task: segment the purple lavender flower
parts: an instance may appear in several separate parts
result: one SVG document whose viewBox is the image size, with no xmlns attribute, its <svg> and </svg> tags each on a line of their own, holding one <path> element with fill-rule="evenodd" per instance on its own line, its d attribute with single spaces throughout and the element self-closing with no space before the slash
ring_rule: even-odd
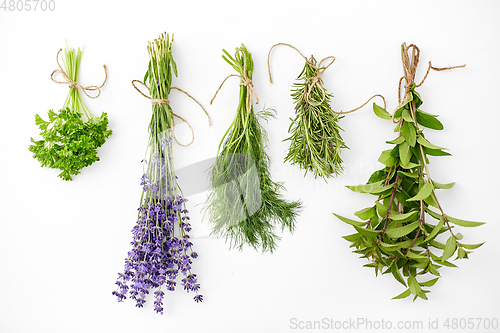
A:
<svg viewBox="0 0 500 333">
<path fill-rule="evenodd" d="M 119 273 L 116 283 L 118 289 L 112 292 L 120 303 L 128 297 L 135 300 L 137 307 L 143 307 L 151 289 L 157 289 L 154 293 L 154 311 L 163 315 L 163 304 L 164 294 L 162 287 L 169 291 L 174 291 L 177 284 L 176 280 L 179 274 L 183 275 L 181 282 L 183 289 L 187 292 L 192 291 L 196 293 L 194 300 L 200 303 L 204 297 L 198 294 L 200 287 L 195 274 L 191 273 L 192 260 L 198 257 L 197 253 L 192 251 L 192 243 L 188 234 L 191 229 L 189 222 L 188 211 L 184 206 L 187 199 L 177 195 L 166 195 L 160 191 L 156 182 L 152 183 L 150 179 L 154 178 L 155 174 L 142 174 L 141 183 L 146 193 L 146 198 L 138 209 L 138 217 L 136 225 L 132 229 L 133 240 L 131 242 L 132 248 L 128 253 L 125 263 L 124 273 Z M 178 229 L 180 233 L 179 237 L 175 234 Z M 180 228 L 175 227 L 178 223 Z"/>
</svg>

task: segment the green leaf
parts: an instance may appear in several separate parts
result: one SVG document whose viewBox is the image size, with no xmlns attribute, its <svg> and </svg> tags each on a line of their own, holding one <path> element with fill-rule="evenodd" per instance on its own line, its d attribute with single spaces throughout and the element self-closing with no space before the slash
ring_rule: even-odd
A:
<svg viewBox="0 0 500 333">
<path fill-rule="evenodd" d="M 425 242 L 426 242 L 434 238 L 439 232 L 442 228 L 444 224 L 444 220 L 441 216 L 441 218 L 439 222 L 434 228 L 432 231 L 427 237 L 424 241 Z"/>
<path fill-rule="evenodd" d="M 357 221 L 343 217 L 334 213 L 332 214 L 334 215 L 342 221 L 348 224 L 355 226 L 364 226 L 367 224 L 364 222 Z"/>
<path fill-rule="evenodd" d="M 405 106 L 410 103 L 413 99 L 412 93 L 409 93 L 407 98 L 399 107 L 395 112 L 394 117 L 395 119 L 400 118 L 402 113 L 404 109 L 410 109 L 405 107 Z"/>
<path fill-rule="evenodd" d="M 374 230 L 362 228 L 355 226 L 354 227 L 358 232 L 364 236 L 369 237 L 376 237 L 380 235 L 381 231 L 379 230 Z"/>
<path fill-rule="evenodd" d="M 387 166 L 388 167 L 394 166 L 396 162 L 396 158 L 392 156 L 391 155 L 391 150 L 383 150 L 378 160 L 381 163 Z"/>
<path fill-rule="evenodd" d="M 433 184 L 435 189 L 448 189 L 452 188 L 455 184 L 455 182 L 448 183 L 446 184 L 442 184 L 437 182 L 433 180 L 432 179 L 432 184 Z"/>
<path fill-rule="evenodd" d="M 456 240 L 454 236 L 450 236 L 447 241 L 444 248 L 442 256 L 440 259 L 443 263 L 444 262 L 450 258 L 454 253 L 455 252 L 457 247 Z"/>
<path fill-rule="evenodd" d="M 407 213 L 400 213 L 392 214 L 388 217 L 392 220 L 397 221 L 406 221 L 411 220 L 411 218 L 415 216 L 418 212 L 419 211 L 415 210 Z"/>
<path fill-rule="evenodd" d="M 408 285 L 409 289 L 412 294 L 417 295 L 421 292 L 421 288 L 415 277 L 412 275 L 411 274 L 408 278 Z"/>
<path fill-rule="evenodd" d="M 402 176 L 404 176 L 412 178 L 418 178 L 419 176 L 417 172 L 413 172 L 409 173 L 411 172 L 398 171 L 398 175 L 399 174 Z"/>
<path fill-rule="evenodd" d="M 425 184 L 420 188 L 418 194 L 413 197 L 408 199 L 407 201 L 412 201 L 423 200 L 429 196 L 432 193 L 433 189 L 433 185 L 430 183 L 429 182 L 425 182 Z"/>
<path fill-rule="evenodd" d="M 355 213 L 356 216 L 362 220 L 366 220 L 370 219 L 375 216 L 376 216 L 376 210 L 375 206 L 371 206 L 373 207 L 368 207 L 356 212 Z"/>
<path fill-rule="evenodd" d="M 379 106 L 375 103 L 373 103 L 373 110 L 375 114 L 376 115 L 381 118 L 384 119 L 392 119 L 392 116 L 383 108 Z"/>
<path fill-rule="evenodd" d="M 348 236 L 343 236 L 341 237 L 348 241 L 353 242 L 360 238 L 362 236 L 358 233 L 354 233 L 356 234 L 346 235 Z"/>
<path fill-rule="evenodd" d="M 416 229 L 419 225 L 419 221 L 415 221 L 415 222 L 406 225 L 402 227 L 396 228 L 388 228 L 386 231 L 386 235 L 389 237 L 394 239 L 402 237 L 410 233 Z"/>
<path fill-rule="evenodd" d="M 373 183 L 361 185 L 349 186 L 351 185 L 346 186 L 346 187 L 355 192 L 364 193 L 371 193 L 369 192 L 380 187 L 384 182 L 384 180 L 380 180 L 380 181 Z"/>
<path fill-rule="evenodd" d="M 375 183 L 382 180 L 382 181 L 385 180 L 388 174 L 388 172 L 384 170 L 377 170 L 372 174 L 366 184 Z"/>
<path fill-rule="evenodd" d="M 388 207 L 384 206 L 383 204 L 378 201 L 376 201 L 376 207 L 378 215 L 383 218 L 387 215 Z"/>
<path fill-rule="evenodd" d="M 464 227 L 476 227 L 485 224 L 484 222 L 476 222 L 463 220 L 454 218 L 448 215 L 446 215 L 448 221 L 456 225 L 458 225 Z"/>
<path fill-rule="evenodd" d="M 471 253 L 466 251 L 462 248 L 459 248 L 458 251 L 456 260 L 457 259 L 468 259 L 468 253 Z"/>
<path fill-rule="evenodd" d="M 421 125 L 428 128 L 436 130 L 442 130 L 444 127 L 442 123 L 437 119 L 435 118 L 438 117 L 417 109 L 416 115 L 417 117 L 417 122 Z"/>
<path fill-rule="evenodd" d="M 177 65 L 176 64 L 173 58 L 170 58 L 171 63 L 173 71 L 176 77 L 178 77 Z"/>
<path fill-rule="evenodd" d="M 390 141 L 386 141 L 386 143 L 391 144 L 400 144 L 404 142 L 405 142 L 405 140 L 403 136 L 399 136 L 395 139 Z"/>
<path fill-rule="evenodd" d="M 426 260 L 428 263 L 429 258 L 420 254 L 415 253 L 412 251 L 410 251 L 406 253 L 406 256 L 411 259 L 419 261 Z"/>
<path fill-rule="evenodd" d="M 410 151 L 410 147 L 407 142 L 402 142 L 404 143 L 399 144 L 399 154 L 402 166 L 405 168 L 407 168 L 405 166 L 409 163 L 412 156 L 411 149 Z"/>
<path fill-rule="evenodd" d="M 431 149 L 424 147 L 424 152 L 426 155 L 435 156 L 451 156 L 451 154 L 447 152 L 443 151 L 440 149 Z"/>
<path fill-rule="evenodd" d="M 391 189 L 395 186 L 391 184 L 392 185 L 388 185 L 377 188 L 375 188 L 369 191 L 368 193 L 376 195 L 381 194 L 386 191 Z"/>
<path fill-rule="evenodd" d="M 424 282 L 422 282 L 420 284 L 421 286 L 430 287 L 431 287 L 437 282 L 439 278 L 435 278 L 428 281 Z"/>
<path fill-rule="evenodd" d="M 432 209 L 427 208 L 425 209 L 427 213 L 437 220 L 440 220 L 442 217 L 442 215 L 431 210 Z"/>
<path fill-rule="evenodd" d="M 432 150 L 445 149 L 442 147 L 436 146 L 431 143 L 424 138 L 425 137 L 421 136 L 422 135 L 418 136 L 417 141 L 418 143 L 427 148 L 434 149 Z"/>
<path fill-rule="evenodd" d="M 402 113 L 402 116 L 404 120 L 405 121 L 409 122 L 414 123 L 414 121 L 411 115 L 410 116 L 410 111 L 408 109 L 404 109 Z"/>
<path fill-rule="evenodd" d="M 439 249 L 444 250 L 445 246 L 445 245 L 439 242 L 434 239 L 431 240 L 427 242 L 432 246 Z M 436 259 L 437 261 L 437 258 Z"/>
<path fill-rule="evenodd" d="M 404 122 L 401 126 L 401 133 L 402 135 L 410 146 L 415 146 L 417 138 L 416 135 L 416 131 L 415 127 L 412 123 Z"/>
<path fill-rule="evenodd" d="M 403 299 L 411 295 L 411 291 L 408 289 L 406 290 L 402 293 L 392 298 L 393 299 Z"/>
<path fill-rule="evenodd" d="M 391 272 L 397 281 L 401 282 L 400 283 L 406 287 L 408 287 L 407 286 L 402 276 L 396 263 L 393 263 L 391 267 Z"/>
<path fill-rule="evenodd" d="M 468 244 L 458 243 L 459 245 L 460 246 L 466 249 L 470 249 L 471 250 L 476 249 L 483 245 L 485 242 L 477 244 Z"/>
</svg>

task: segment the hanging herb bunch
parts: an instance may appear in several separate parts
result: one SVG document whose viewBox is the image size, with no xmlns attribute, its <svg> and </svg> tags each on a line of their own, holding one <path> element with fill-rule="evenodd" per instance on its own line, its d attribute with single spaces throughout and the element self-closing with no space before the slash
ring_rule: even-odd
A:
<svg viewBox="0 0 500 333">
<path fill-rule="evenodd" d="M 234 57 L 224 50 L 223 59 L 233 67 L 238 74 L 233 74 L 228 77 L 235 76 L 241 78 L 239 97 L 239 103 L 233 120 L 229 128 L 224 135 L 218 147 L 216 162 L 210 171 L 211 186 L 206 206 L 213 229 L 213 234 L 221 235 L 230 241 L 230 247 L 242 249 L 243 245 L 247 244 L 256 249 L 260 247 L 263 252 L 276 250 L 276 241 L 281 238 L 274 231 L 276 223 L 280 225 L 282 230 L 286 229 L 293 233 L 296 217 L 301 205 L 299 201 L 287 202 L 278 192 L 284 188 L 282 184 L 273 182 L 270 177 L 270 160 L 265 151 L 267 140 L 267 133 L 259 122 L 260 119 L 267 120 L 274 115 L 274 109 L 265 109 L 257 113 L 253 111 L 253 97 L 255 93 L 253 89 L 252 76 L 254 67 L 252 56 L 243 44 L 236 52 Z"/>
<path fill-rule="evenodd" d="M 319 62 L 312 56 L 308 59 L 294 46 L 284 43 L 277 43 L 270 48 L 268 55 L 268 67 L 270 83 L 274 82 L 271 75 L 269 61 L 271 52 L 274 47 L 280 45 L 289 46 L 298 52 L 305 60 L 304 68 L 297 78 L 298 82 L 293 84 L 292 95 L 295 106 L 295 116 L 292 120 L 289 129 L 290 136 L 284 141 L 291 141 L 285 161 L 293 165 L 297 164 L 300 168 L 313 173 L 315 178 L 319 176 L 325 179 L 339 175 L 343 172 L 344 168 L 342 164 L 341 152 L 343 148 L 348 148 L 341 136 L 342 129 L 338 123 L 346 114 L 358 110 L 368 103 L 373 97 L 382 95 L 375 95 L 362 105 L 356 109 L 344 112 L 337 112 L 331 109 L 330 98 L 334 96 L 327 92 L 323 85 L 322 76 L 328 67 L 332 65 L 335 60 L 333 56 L 326 57 Z"/>
<path fill-rule="evenodd" d="M 452 217 L 445 212 L 438 200 L 435 190 L 451 188 L 455 183 L 442 184 L 433 180 L 429 171 L 429 156 L 450 156 L 444 149 L 429 142 L 424 135 L 424 128 L 435 130 L 442 130 L 443 126 L 436 116 L 425 112 L 420 109 L 423 102 L 415 89 L 423 84 L 430 69 L 440 71 L 464 66 L 440 68 L 432 67 L 430 61 L 428 71 L 421 83 L 415 84 L 414 79 L 419 57 L 419 49 L 413 44 L 408 46 L 402 44 L 402 54 L 405 73 L 400 82 L 406 80 L 404 97 L 392 116 L 384 109 L 374 104 L 374 113 L 384 119 L 394 119 L 396 126 L 397 138 L 387 142 L 394 147 L 383 151 L 379 160 L 385 167 L 373 173 L 366 185 L 348 186 L 354 192 L 368 193 L 376 196 L 375 204 L 354 214 L 363 221 L 356 221 L 335 214 L 339 219 L 355 228 L 356 233 L 344 237 L 361 257 L 367 259 L 371 262 L 364 266 L 375 268 L 375 273 L 390 274 L 407 289 L 393 298 L 400 299 L 413 295 L 414 300 L 418 298 L 427 299 L 428 290 L 424 289 L 433 286 L 440 277 L 439 269 L 443 266 L 456 267 L 450 260 L 468 258 L 469 253 L 483 244 L 467 244 L 462 242 L 463 236 L 455 227 L 476 227 L 484 223 L 463 220 Z M 428 274 L 435 277 L 425 279 Z M 411 59 L 408 54 L 411 49 Z"/>
<path fill-rule="evenodd" d="M 149 85 L 152 107 L 152 115 L 149 127 L 149 139 L 141 182 L 142 188 L 141 203 L 138 209 L 138 220 L 132 231 L 133 236 L 132 249 L 125 260 L 125 271 L 118 274 L 117 289 L 113 293 L 121 303 L 128 293 L 130 298 L 134 299 L 137 307 L 142 307 L 150 290 L 154 290 L 154 311 L 163 314 L 163 305 L 164 291 L 174 291 L 177 284 L 177 275 L 182 274 L 181 284 L 184 290 L 195 293 L 194 300 L 201 303 L 203 296 L 198 293 L 200 286 L 195 275 L 191 270 L 192 260 L 198 256 L 193 250 L 189 234 L 191 227 L 186 206 L 186 200 L 178 184 L 174 168 L 172 146 L 173 140 L 177 141 L 173 134 L 174 126 L 174 115 L 168 99 L 171 88 L 173 74 L 177 75 L 177 69 L 172 54 L 173 36 L 171 42 L 168 34 L 163 34 L 148 46 L 150 61 L 144 80 Z"/>
<path fill-rule="evenodd" d="M 43 139 L 35 141 L 32 137 L 29 150 L 33 153 L 33 157 L 39 161 L 42 167 L 58 169 L 62 171 L 58 176 L 64 180 L 70 181 L 74 175 L 79 174 L 81 169 L 90 165 L 99 160 L 97 149 L 103 145 L 108 137 L 113 133 L 107 129 L 108 123 L 107 114 L 103 112 L 99 118 L 93 115 L 86 105 L 80 94 L 80 89 L 90 98 L 100 97 L 101 89 L 106 82 L 107 74 L 102 86 L 81 86 L 77 83 L 83 50 L 66 47 L 63 58 L 64 70 L 59 63 L 59 51 L 56 58 L 59 68 L 52 73 L 51 78 L 55 83 L 68 84 L 70 88 L 68 96 L 61 110 L 57 112 L 52 110 L 48 110 L 48 121 L 43 120 L 37 113 L 35 117 L 35 122 Z M 58 81 L 53 78 L 56 73 L 63 75 L 64 81 Z M 97 95 L 91 96 L 88 91 L 98 91 Z M 106 65 L 104 69 L 106 75 Z"/>
</svg>

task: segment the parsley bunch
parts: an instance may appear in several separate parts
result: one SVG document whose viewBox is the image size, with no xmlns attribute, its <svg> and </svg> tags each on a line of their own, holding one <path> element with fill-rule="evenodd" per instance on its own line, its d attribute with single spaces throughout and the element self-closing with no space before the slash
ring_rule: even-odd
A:
<svg viewBox="0 0 500 333">
<path fill-rule="evenodd" d="M 33 157 L 39 161 L 42 167 L 47 167 L 62 170 L 58 177 L 68 181 L 72 180 L 72 176 L 79 174 L 81 169 L 98 161 L 97 148 L 101 147 L 113 132 L 107 129 L 108 125 L 107 113 L 103 113 L 100 117 L 94 116 L 85 104 L 80 94 L 78 87 L 70 84 L 70 91 L 62 109 L 58 112 L 52 110 L 48 110 L 48 122 L 36 113 L 35 122 L 40 130 L 40 135 L 44 138 L 36 141 L 31 137 L 32 144 L 28 149 L 33 153 Z M 77 82 L 82 53 L 81 49 L 66 48 L 63 59 L 66 74 L 70 81 Z"/>
<path fill-rule="evenodd" d="M 439 269 L 443 266 L 456 267 L 449 259 L 467 259 L 470 251 L 479 247 L 484 243 L 468 244 L 462 242 L 463 236 L 454 226 L 466 227 L 477 227 L 484 223 L 462 220 L 446 214 L 438 200 L 436 190 L 453 188 L 454 183 L 442 184 L 432 179 L 429 170 L 429 156 L 444 156 L 451 155 L 442 148 L 431 143 L 424 135 L 424 128 L 435 130 L 443 130 L 443 125 L 436 116 L 419 109 L 423 103 L 420 96 L 415 90 L 416 86 L 406 73 L 407 84 L 405 98 L 392 117 L 385 109 L 373 104 L 375 115 L 385 119 L 394 119 L 397 125 L 395 131 L 399 134 L 394 140 L 388 141 L 393 147 L 382 152 L 379 160 L 385 167 L 373 173 L 365 185 L 348 186 L 352 191 L 376 195 L 375 204 L 354 213 L 361 221 L 353 220 L 334 214 L 342 221 L 353 226 L 356 232 L 344 237 L 361 257 L 371 261 L 364 266 L 375 268 L 375 273 L 390 274 L 405 287 L 405 291 L 393 298 L 400 299 L 413 295 L 414 300 L 418 298 L 427 299 L 428 288 L 434 285 L 440 277 Z M 413 75 L 418 61 L 418 52 L 408 67 Z M 412 47 L 418 51 L 414 45 L 407 47 L 403 43 L 403 55 Z M 425 281 L 421 278 L 429 275 L 434 277 Z"/>
</svg>

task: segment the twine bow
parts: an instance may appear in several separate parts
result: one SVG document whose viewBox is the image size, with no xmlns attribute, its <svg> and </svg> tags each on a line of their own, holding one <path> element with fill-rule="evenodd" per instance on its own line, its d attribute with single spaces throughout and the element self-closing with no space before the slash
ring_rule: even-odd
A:
<svg viewBox="0 0 500 333">
<path fill-rule="evenodd" d="M 228 78 L 233 77 L 239 77 L 242 81 L 239 86 L 245 86 L 247 89 L 246 99 L 246 103 L 247 113 L 250 113 L 252 108 L 253 96 L 255 96 L 256 100 L 256 104 L 258 104 L 259 100 L 257 95 L 254 89 L 253 81 L 248 77 L 247 72 L 247 60 L 246 55 L 243 49 L 238 49 L 235 53 L 235 57 L 238 52 L 242 52 L 244 61 L 243 70 L 243 76 L 236 74 L 231 74 L 226 77 L 221 84 L 214 95 L 210 102 L 211 106 L 213 102 L 218 93 Z"/>
<path fill-rule="evenodd" d="M 56 59 L 59 69 L 54 70 L 51 75 L 51 80 L 56 83 L 61 84 L 68 84 L 70 88 L 76 89 L 80 89 L 86 96 L 92 99 L 99 97 L 101 93 L 101 89 L 102 89 L 107 80 L 107 70 L 106 65 L 103 65 L 105 74 L 105 79 L 101 86 L 97 86 L 93 85 L 89 86 L 81 86 L 76 82 L 71 80 L 65 70 L 61 66 L 58 60 L 59 54 L 62 50 L 61 48 L 56 55 Z M 54 79 L 54 74 L 59 73 L 63 76 L 64 81 L 58 81 Z M 96 96 L 92 96 L 88 94 L 88 91 L 96 91 L 98 92 Z"/>
<path fill-rule="evenodd" d="M 186 147 L 191 145 L 194 141 L 194 131 L 192 127 L 189 122 L 180 116 L 174 113 L 171 108 L 168 108 L 172 116 L 172 136 L 175 141 L 181 146 Z M 174 116 L 180 119 L 186 123 L 190 129 L 192 134 L 192 140 L 187 144 L 183 144 L 179 142 L 175 135 L 175 120 Z M 153 99 L 142 92 L 135 84 L 136 82 L 141 84 L 149 90 L 149 88 L 144 82 L 137 80 L 133 80 L 132 83 L 133 87 L 143 96 L 150 99 L 152 105 L 159 104 L 166 104 L 170 105 L 170 101 L 166 99 Z M 185 91 L 179 88 L 175 87 L 171 87 L 171 89 L 177 90 L 185 94 L 198 104 L 203 110 L 207 116 L 210 127 L 211 125 L 211 121 L 210 117 L 207 112 L 201 104 L 193 97 Z"/>
<path fill-rule="evenodd" d="M 404 75 L 400 78 L 398 86 L 398 105 L 395 110 L 399 109 L 401 105 L 407 98 L 410 92 L 410 88 L 415 84 L 415 88 L 422 85 L 426 79 L 431 69 L 437 71 L 449 70 L 458 68 L 462 68 L 466 66 L 466 64 L 461 65 L 457 66 L 445 67 L 433 67 L 430 60 L 427 71 L 422 80 L 419 84 L 416 84 L 415 83 L 415 77 L 417 66 L 419 62 L 419 58 L 420 50 L 416 45 L 412 44 L 406 46 L 406 43 L 403 43 L 401 48 L 402 54 L 402 58 L 404 73 Z M 401 98 L 401 87 L 403 79 L 405 79 L 406 83 L 404 86 L 405 92 L 403 98 Z M 409 57 L 408 52 L 412 50 L 411 58 Z M 393 115 L 393 122 L 394 120 L 394 113 Z"/>
</svg>

